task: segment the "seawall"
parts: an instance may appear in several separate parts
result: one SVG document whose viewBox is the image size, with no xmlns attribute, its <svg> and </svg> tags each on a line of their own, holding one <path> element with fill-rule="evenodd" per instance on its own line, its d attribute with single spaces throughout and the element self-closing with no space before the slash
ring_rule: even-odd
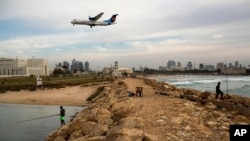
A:
<svg viewBox="0 0 250 141">
<path fill-rule="evenodd" d="M 229 126 L 233 124 L 250 124 L 250 117 L 244 113 L 249 113 L 250 99 L 238 96 L 226 96 L 223 101 L 214 99 L 214 94 L 207 92 L 202 92 L 190 89 L 179 89 L 171 85 L 163 83 L 160 83 L 154 80 L 137 78 L 126 78 L 124 79 L 117 79 L 107 86 L 104 89 L 99 96 L 92 100 L 87 108 L 81 112 L 77 113 L 71 122 L 49 134 L 45 141 L 149 141 L 186 140 L 188 141 L 193 140 L 216 141 L 220 140 L 225 141 L 229 141 Z M 128 92 L 135 92 L 136 87 L 143 87 L 143 92 L 142 97 L 136 96 L 129 97 Z M 240 111 L 244 108 L 245 112 Z"/>
</svg>

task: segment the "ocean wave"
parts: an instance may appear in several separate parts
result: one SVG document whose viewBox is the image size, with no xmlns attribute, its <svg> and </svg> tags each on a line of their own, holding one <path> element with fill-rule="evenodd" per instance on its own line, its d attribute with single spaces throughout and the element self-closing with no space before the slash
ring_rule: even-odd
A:
<svg viewBox="0 0 250 141">
<path fill-rule="evenodd" d="M 190 76 L 174 76 L 161 77 L 160 80 L 161 82 L 165 82 L 180 88 L 191 88 L 199 90 L 204 90 L 208 91 L 215 92 L 215 88 L 217 84 L 217 82 L 221 82 L 221 88 L 224 93 L 228 92 L 232 94 L 242 95 L 246 96 L 250 96 L 250 77 L 248 76 L 203 76 L 199 76 L 191 75 L 193 76 L 188 75 Z"/>
<path fill-rule="evenodd" d="M 192 82 L 190 81 L 181 81 L 177 82 L 165 82 L 173 85 L 185 85 L 192 84 Z"/>
<path fill-rule="evenodd" d="M 184 81 L 178 81 L 172 82 L 168 81 L 165 83 L 169 83 L 173 85 L 186 85 L 201 84 L 216 83 L 219 81 L 217 80 L 188 80 Z"/>
<path fill-rule="evenodd" d="M 242 86 L 242 89 L 245 89 L 250 90 L 250 84 L 245 84 L 247 85 Z"/>
</svg>

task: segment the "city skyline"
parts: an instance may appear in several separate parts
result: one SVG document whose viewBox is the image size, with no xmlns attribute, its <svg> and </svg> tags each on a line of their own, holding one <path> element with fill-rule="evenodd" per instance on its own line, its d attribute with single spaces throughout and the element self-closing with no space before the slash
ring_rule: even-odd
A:
<svg viewBox="0 0 250 141">
<path fill-rule="evenodd" d="M 245 0 L 226 0 L 218 1 L 214 0 L 206 1 L 193 0 L 187 1 L 183 0 L 177 1 L 173 0 L 137 1 L 129 1 L 101 0 L 97 2 L 84 0 L 77 0 L 73 2 L 69 0 L 55 0 L 51 1 L 47 0 L 2 0 L 0 3 L 0 57 L 6 57 L 28 59 L 33 57 L 38 58 L 45 58 L 49 60 L 49 67 L 53 68 L 55 64 L 63 60 L 69 61 L 73 58 L 78 58 L 78 60 L 87 60 L 92 63 L 90 67 L 94 70 L 112 65 L 117 60 L 121 66 L 133 67 L 146 66 L 150 68 L 157 68 L 165 64 L 169 59 L 181 62 L 183 66 L 189 61 L 195 63 L 197 68 L 199 63 L 215 65 L 217 62 L 232 63 L 236 60 L 246 67 L 250 64 L 249 53 L 250 39 L 250 16 L 249 1 Z M 70 21 L 75 18 L 86 19 L 90 16 L 94 16 L 101 12 L 105 12 L 101 20 L 109 19 L 112 14 L 118 14 L 115 25 L 104 27 L 72 26 Z"/>
</svg>

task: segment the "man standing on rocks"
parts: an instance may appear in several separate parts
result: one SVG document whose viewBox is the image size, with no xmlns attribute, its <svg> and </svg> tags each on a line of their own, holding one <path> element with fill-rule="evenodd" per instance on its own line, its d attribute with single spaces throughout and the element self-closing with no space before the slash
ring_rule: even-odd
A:
<svg viewBox="0 0 250 141">
<path fill-rule="evenodd" d="M 217 99 L 219 94 L 221 94 L 221 99 L 223 99 L 223 93 L 220 89 L 220 83 L 219 81 L 216 87 L 216 95 L 215 99 Z"/>
<path fill-rule="evenodd" d="M 60 114 L 61 126 L 65 125 L 65 120 L 64 122 L 65 118 L 65 110 L 62 105 L 61 107 L 60 105 L 60 112 L 59 116 Z"/>
</svg>

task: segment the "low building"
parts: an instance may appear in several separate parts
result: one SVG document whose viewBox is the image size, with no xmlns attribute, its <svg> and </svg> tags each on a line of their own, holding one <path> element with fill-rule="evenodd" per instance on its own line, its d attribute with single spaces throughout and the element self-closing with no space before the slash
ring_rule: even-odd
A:
<svg viewBox="0 0 250 141">
<path fill-rule="evenodd" d="M 125 68 L 119 68 L 114 70 L 112 73 L 113 76 L 120 76 L 125 75 L 130 76 L 133 72 L 133 70 L 129 68 L 123 67 Z"/>
<path fill-rule="evenodd" d="M 34 75 L 45 76 L 49 75 L 48 64 L 48 60 L 44 59 L 32 59 L 24 60 L 20 59 L 4 58 L 0 58 L 0 76 L 27 76 Z"/>
<path fill-rule="evenodd" d="M 224 74 L 228 74 L 233 75 L 236 74 L 234 75 L 241 74 L 246 74 L 246 68 L 244 67 L 240 67 L 242 68 L 231 68 L 223 69 L 222 72 Z"/>
<path fill-rule="evenodd" d="M 116 70 L 112 72 L 112 76 L 117 77 L 123 76 L 122 75 L 122 73 L 120 71 Z"/>
</svg>

